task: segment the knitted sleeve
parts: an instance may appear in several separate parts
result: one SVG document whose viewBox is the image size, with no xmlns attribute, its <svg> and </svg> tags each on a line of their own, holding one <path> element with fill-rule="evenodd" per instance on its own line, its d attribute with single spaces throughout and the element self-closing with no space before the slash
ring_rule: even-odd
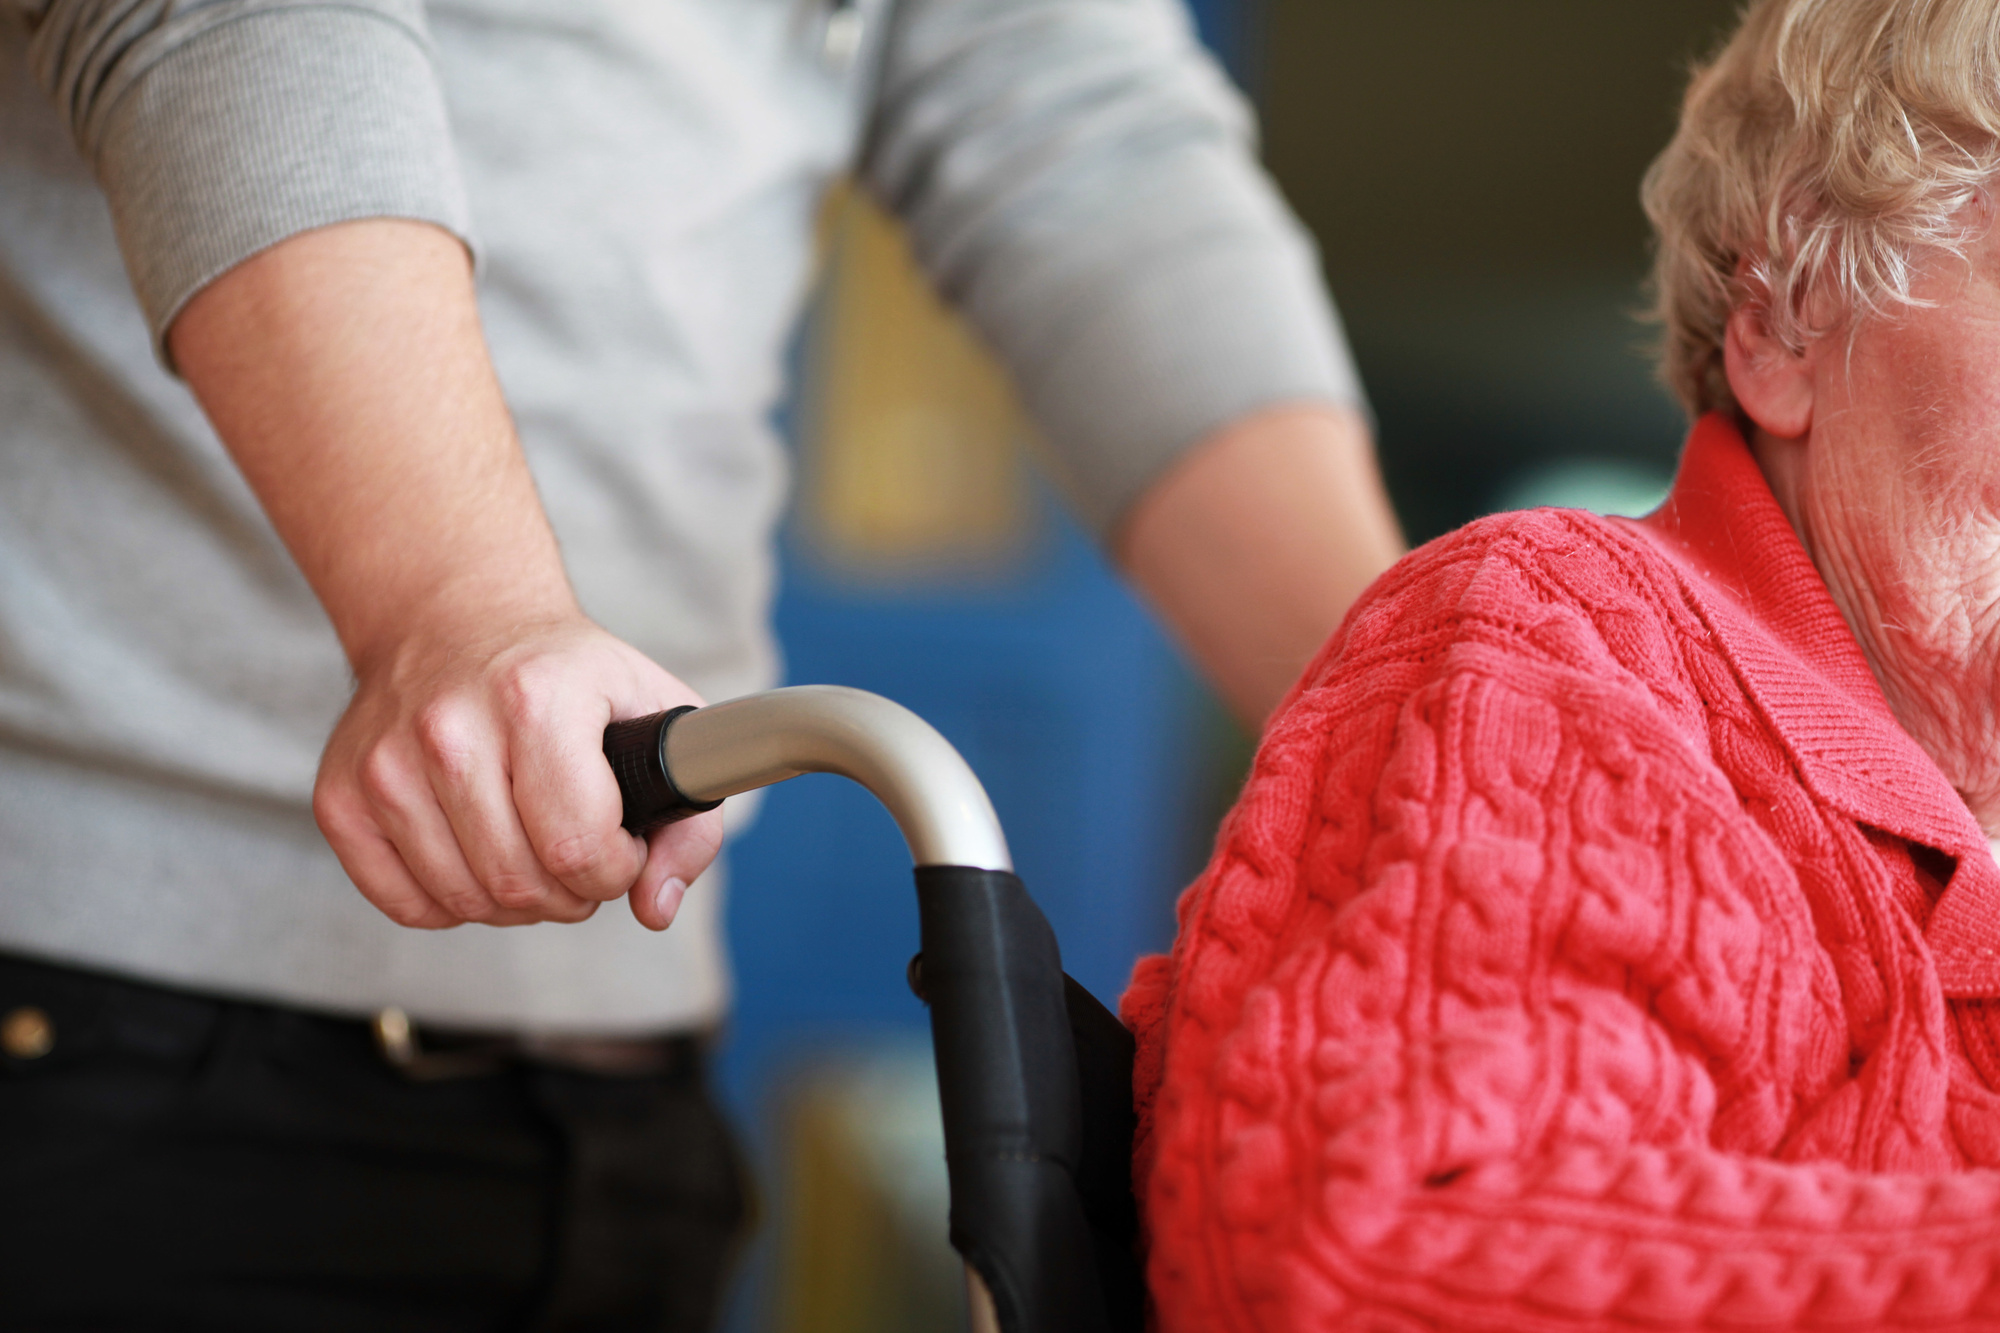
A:
<svg viewBox="0 0 2000 1333">
<path fill-rule="evenodd" d="M 126 265 L 163 365 L 169 366 L 166 332 L 188 299 L 229 268 L 298 232 L 343 221 L 387 216 L 431 222 L 466 238 L 470 225 L 421 0 L 0 0 L 29 22 L 31 64 L 105 191 Z"/>
<path fill-rule="evenodd" d="M 1362 406 L 1362 391 L 1308 237 L 1256 161 L 1252 114 L 1197 43 L 1176 0 L 904 0 L 893 7 L 862 178 L 909 227 L 917 255 L 943 294 L 963 310 L 1005 363 L 1053 450 L 1053 463 L 1081 518 L 1102 535 L 1183 450 L 1243 416 L 1281 402 L 1310 401 Z"/>
<path fill-rule="evenodd" d="M 1142 1200 L 1151 1241 L 1150 1275 L 1162 1330 L 1915 1327 L 1966 1327 L 2000 1319 L 2000 1175 L 1987 1171 L 1849 1168 L 1801 1126 L 1862 1106 L 1837 993 L 1794 873 L 1708 757 L 1669 672 L 1647 679 L 1607 638 L 1660 642 L 1651 611 L 1608 571 L 1595 608 L 1489 551 L 1462 569 L 1437 554 L 1400 571 L 1359 610 L 1272 731 L 1210 867 L 1185 898 L 1173 963 L 1143 966 L 1125 1008 L 1141 1034 Z"/>
</svg>

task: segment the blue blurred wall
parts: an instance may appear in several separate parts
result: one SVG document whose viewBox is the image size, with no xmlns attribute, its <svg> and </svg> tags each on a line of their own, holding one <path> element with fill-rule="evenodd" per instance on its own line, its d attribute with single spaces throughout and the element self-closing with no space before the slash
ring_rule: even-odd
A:
<svg viewBox="0 0 2000 1333">
<path fill-rule="evenodd" d="M 1138 955 L 1170 943 L 1172 899 L 1207 851 L 1214 711 L 1159 631 L 1110 572 L 1098 552 L 1043 494 L 1035 548 L 1010 572 L 944 590 L 853 586 L 819 566 L 797 537 L 788 541 L 777 618 L 790 682 L 842 683 L 886 694 L 926 717 L 959 748 L 988 787 L 1008 834 L 1020 873 L 1056 927 L 1068 971 L 1112 1005 Z M 794 1059 L 839 1043 L 925 1029 L 925 1013 L 903 985 L 904 967 L 918 940 L 907 854 L 887 814 L 859 789 L 839 779 L 808 776 L 772 790 L 756 826 L 734 845 L 729 925 L 738 999 L 719 1073 L 724 1094 L 748 1126 L 760 1121 L 774 1080 Z M 1238 78 L 1252 78 L 1253 30 L 1241 0 L 1204 0 L 1191 6 L 1204 37 Z"/>
<path fill-rule="evenodd" d="M 1083 538 L 1064 523 L 1030 571 L 1011 584 L 958 595 L 867 596 L 827 581 L 804 559 L 792 562 L 778 613 L 792 680 L 838 683 L 874 690 L 912 707 L 953 741 L 985 783 L 1008 834 L 1017 868 L 1056 928 L 1068 972 L 1113 1004 L 1136 956 L 1171 940 L 1171 899 L 1200 849 L 1191 824 L 1202 794 L 1199 696 L 1169 647 Z M 772 790 L 757 825 L 735 848 L 729 919 L 739 997 L 724 1065 L 724 1085 L 740 1110 L 755 1115 L 766 1080 L 792 1056 L 887 1029 L 922 1030 L 926 1014 L 904 986 L 904 967 L 918 942 L 907 852 L 891 821 L 870 796 L 840 778 L 806 777 Z"/>
</svg>

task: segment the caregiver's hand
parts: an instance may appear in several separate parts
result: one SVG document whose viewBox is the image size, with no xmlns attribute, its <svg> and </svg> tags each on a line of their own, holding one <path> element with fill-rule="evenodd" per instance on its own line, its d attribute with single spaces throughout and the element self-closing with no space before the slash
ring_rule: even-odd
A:
<svg viewBox="0 0 2000 1333">
<path fill-rule="evenodd" d="M 577 607 L 484 346 L 466 252 L 457 237 L 424 223 L 370 219 L 297 234 L 243 262 L 193 296 L 168 333 L 171 353 L 332 621 L 358 687 L 325 752 L 314 798 L 320 826 L 363 895 L 398 922 L 419 927 L 583 919 L 600 903 L 629 893 L 638 920 L 660 930 L 720 841 L 718 814 L 687 820 L 639 841 L 621 830 L 618 787 L 600 749 L 606 722 L 700 700 L 683 683 L 591 623 Z"/>
<path fill-rule="evenodd" d="M 324 755 L 313 804 L 322 829 L 353 880 L 378 908 L 405 926 L 438 927 L 473 921 L 499 925 L 585 919 L 602 903 L 629 894 L 633 915 L 654 930 L 669 925 L 688 885 L 713 861 L 722 836 L 719 810 L 671 824 L 640 840 L 621 828 L 621 794 L 601 749 L 607 722 L 703 702 L 692 690 L 635 650 L 574 613 L 515 623 L 493 616 L 491 630 L 418 635 L 368 667 Z"/>
</svg>

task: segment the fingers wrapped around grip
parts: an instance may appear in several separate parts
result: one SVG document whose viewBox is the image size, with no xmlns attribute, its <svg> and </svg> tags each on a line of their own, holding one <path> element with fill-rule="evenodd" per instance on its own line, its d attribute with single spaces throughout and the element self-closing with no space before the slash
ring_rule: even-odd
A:
<svg viewBox="0 0 2000 1333">
<path fill-rule="evenodd" d="M 364 677 L 323 758 L 314 804 L 322 829 L 363 895 L 399 924 L 429 929 L 472 921 L 494 925 L 582 921 L 604 903 L 630 893 L 634 915 L 650 928 L 665 929 L 687 886 L 712 859 L 721 839 L 718 816 L 704 816 L 696 828 L 665 828 L 648 840 L 622 829 L 620 791 L 602 751 L 604 728 L 613 717 L 696 702 L 690 690 L 636 652 L 585 622 L 506 649 L 484 662 L 448 654 L 428 672 L 402 671 L 381 682 Z"/>
</svg>

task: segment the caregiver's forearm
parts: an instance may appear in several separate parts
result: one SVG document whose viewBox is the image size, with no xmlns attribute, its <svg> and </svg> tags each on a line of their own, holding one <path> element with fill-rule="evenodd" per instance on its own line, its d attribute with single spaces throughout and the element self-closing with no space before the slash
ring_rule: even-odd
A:
<svg viewBox="0 0 2000 1333">
<path fill-rule="evenodd" d="M 575 610 L 555 542 L 542 511 L 485 350 L 465 248 L 450 233 L 426 224 L 376 219 L 305 232 L 252 257 L 190 300 L 168 336 L 177 363 L 318 596 L 359 671 L 410 626 L 508 609 L 508 614 L 563 614 Z"/>
<path fill-rule="evenodd" d="M 314 813 L 360 891 L 395 920 L 411 926 L 577 920 L 626 891 L 641 922 L 662 929 L 719 844 L 720 821 L 707 815 L 659 832 L 649 845 L 621 830 L 618 788 L 600 750 L 606 722 L 701 701 L 680 681 L 581 615 L 486 351 L 465 248 L 452 234 L 428 224 L 376 219 L 300 233 L 242 262 L 195 295 L 168 334 L 173 355 L 330 617 L 356 673 L 356 691 L 322 758 Z"/>
<path fill-rule="evenodd" d="M 1402 538 L 1381 481 L 1367 424 L 1353 409 L 1305 405 L 1268 410 L 1237 422 L 1191 450 L 1134 504 L 1113 544 L 1119 562 L 1174 629 L 1237 717 L 1257 732 L 1360 592 L 1403 552 Z"/>
</svg>

